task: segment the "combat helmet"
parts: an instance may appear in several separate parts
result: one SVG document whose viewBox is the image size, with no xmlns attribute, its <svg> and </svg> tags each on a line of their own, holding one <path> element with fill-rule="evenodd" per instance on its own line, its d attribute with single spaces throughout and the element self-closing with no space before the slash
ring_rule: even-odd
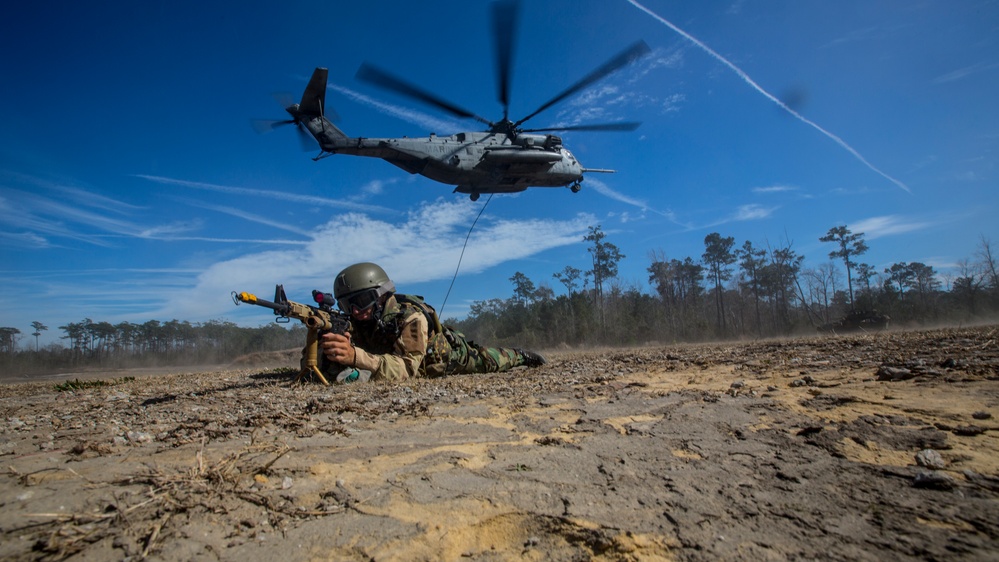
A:
<svg viewBox="0 0 999 562">
<path fill-rule="evenodd" d="M 381 267 L 376 264 L 366 262 L 352 265 L 344 269 L 334 279 L 334 295 L 341 310 L 345 312 L 354 314 L 375 306 L 383 295 L 395 292 L 395 285 Z"/>
</svg>

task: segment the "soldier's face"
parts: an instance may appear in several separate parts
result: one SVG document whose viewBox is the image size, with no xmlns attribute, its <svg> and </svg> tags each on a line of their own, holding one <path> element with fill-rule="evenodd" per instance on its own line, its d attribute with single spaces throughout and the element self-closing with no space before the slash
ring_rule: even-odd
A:
<svg viewBox="0 0 999 562">
<path fill-rule="evenodd" d="M 348 295 L 339 299 L 338 304 L 341 309 L 350 314 L 353 319 L 360 322 L 364 322 L 371 319 L 375 308 L 379 300 L 378 292 L 374 289 L 368 289 Z"/>
<path fill-rule="evenodd" d="M 371 320 L 373 315 L 374 310 L 375 306 L 371 306 L 364 309 L 357 309 L 356 307 L 352 308 L 351 316 L 355 321 L 360 322 L 366 322 Z"/>
</svg>

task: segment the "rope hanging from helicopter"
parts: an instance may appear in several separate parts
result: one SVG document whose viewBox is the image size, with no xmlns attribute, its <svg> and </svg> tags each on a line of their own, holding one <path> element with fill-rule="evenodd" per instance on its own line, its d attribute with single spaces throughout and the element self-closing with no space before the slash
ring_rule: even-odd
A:
<svg viewBox="0 0 999 562">
<path fill-rule="evenodd" d="M 472 232 L 479 219 L 485 210 L 495 193 L 490 193 L 475 219 L 470 227 L 463 244 L 452 280 L 438 312 L 438 317 L 443 318 L 443 312 L 459 271 L 463 256 Z"/>
</svg>

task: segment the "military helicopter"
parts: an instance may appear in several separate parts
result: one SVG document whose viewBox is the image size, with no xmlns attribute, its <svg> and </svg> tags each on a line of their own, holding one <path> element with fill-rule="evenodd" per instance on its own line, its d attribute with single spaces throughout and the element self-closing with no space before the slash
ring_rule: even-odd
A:
<svg viewBox="0 0 999 562">
<path fill-rule="evenodd" d="M 369 138 L 348 136 L 326 117 L 324 104 L 329 70 L 322 68 L 315 69 L 299 103 L 285 106 L 291 120 L 253 122 L 258 131 L 265 132 L 282 125 L 294 124 L 303 138 L 303 147 L 311 145 L 310 135 L 318 142 L 321 151 L 314 161 L 336 154 L 344 154 L 380 158 L 412 174 L 419 174 L 441 183 L 457 186 L 453 192 L 468 194 L 474 202 L 482 193 L 510 193 L 523 191 L 530 187 L 569 187 L 573 193 L 578 192 L 585 172 L 613 173 L 615 170 L 584 168 L 553 131 L 632 131 L 640 125 L 636 121 L 530 129 L 521 128 L 526 121 L 647 54 L 651 49 L 642 41 L 637 42 L 521 119 L 513 121 L 508 118 L 510 71 L 518 1 L 494 2 L 492 15 L 497 59 L 498 94 L 504 116 L 498 121 L 491 121 L 445 100 L 368 63 L 364 63 L 357 72 L 356 78 L 435 107 L 460 118 L 470 118 L 487 125 L 486 131 L 457 133 L 449 136 L 430 135 L 424 138 Z"/>
</svg>

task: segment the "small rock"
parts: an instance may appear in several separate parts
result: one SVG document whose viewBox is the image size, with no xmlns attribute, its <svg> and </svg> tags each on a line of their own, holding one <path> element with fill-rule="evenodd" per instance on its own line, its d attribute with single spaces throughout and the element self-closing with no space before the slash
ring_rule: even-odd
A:
<svg viewBox="0 0 999 562">
<path fill-rule="evenodd" d="M 931 449 L 927 449 L 918 452 L 915 457 L 917 465 L 934 470 L 939 470 L 945 468 L 946 464 L 942 457 L 937 451 Z"/>
<path fill-rule="evenodd" d="M 972 414 L 973 418 L 977 420 L 984 420 L 992 418 L 992 414 L 988 412 L 982 411 L 977 411 Z"/>
<path fill-rule="evenodd" d="M 949 490 L 953 488 L 956 483 L 954 479 L 947 474 L 937 471 L 930 472 L 921 472 L 917 474 L 913 481 L 913 486 L 917 488 L 921 488 L 939 490 Z"/>
<path fill-rule="evenodd" d="M 282 481 L 281 489 L 284 490 L 290 489 L 293 485 L 293 479 L 289 476 L 285 476 Z"/>
<path fill-rule="evenodd" d="M 952 430 L 955 435 L 964 436 L 976 436 L 985 433 L 986 429 L 982 427 L 973 425 L 962 426 L 956 427 Z"/>
<path fill-rule="evenodd" d="M 741 381 L 735 381 L 737 382 L 733 382 L 730 386 L 730 388 L 735 389 L 740 389 L 744 387 L 745 386 L 745 382 Z"/>
<path fill-rule="evenodd" d="M 134 444 L 140 444 L 150 442 L 153 440 L 153 436 L 151 434 L 144 432 L 130 431 L 126 433 L 126 437 L 128 441 Z"/>
<path fill-rule="evenodd" d="M 915 377 L 915 375 L 910 369 L 899 367 L 881 366 L 877 372 L 877 380 L 884 381 L 896 381 L 907 380 Z"/>
</svg>

